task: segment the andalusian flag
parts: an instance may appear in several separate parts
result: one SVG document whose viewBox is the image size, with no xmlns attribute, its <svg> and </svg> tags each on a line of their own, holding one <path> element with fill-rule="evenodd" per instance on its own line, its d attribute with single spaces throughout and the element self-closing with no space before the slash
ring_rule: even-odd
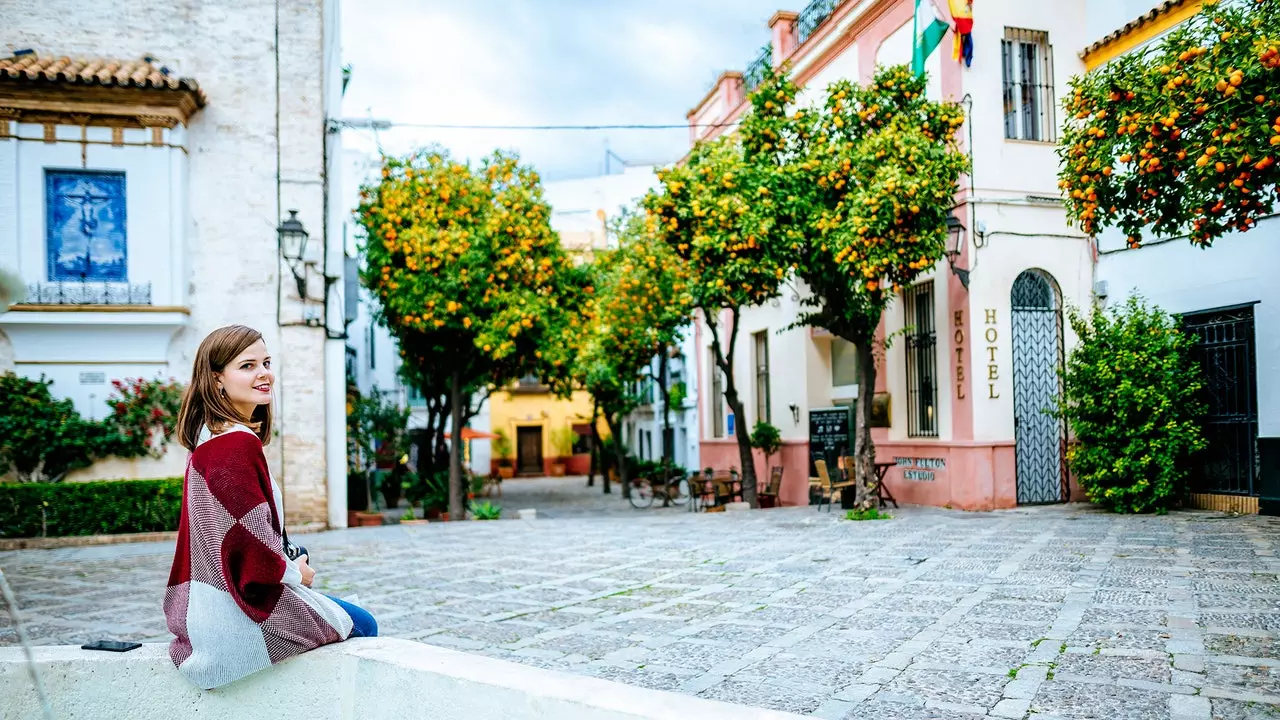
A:
<svg viewBox="0 0 1280 720">
<path fill-rule="evenodd" d="M 920 76 L 925 75 L 926 60 L 933 51 L 941 42 L 950 26 L 940 18 L 933 0 L 915 0 L 913 53 L 912 68 L 915 75 Z"/>
</svg>

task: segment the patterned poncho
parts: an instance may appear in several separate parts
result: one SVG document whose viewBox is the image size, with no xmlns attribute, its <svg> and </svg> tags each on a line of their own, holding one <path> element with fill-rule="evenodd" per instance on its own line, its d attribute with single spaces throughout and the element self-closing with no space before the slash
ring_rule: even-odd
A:
<svg viewBox="0 0 1280 720">
<path fill-rule="evenodd" d="M 348 637 L 353 627 L 350 616 L 329 598 L 302 585 L 301 569 L 283 553 L 281 494 L 268 470 L 260 440 L 248 427 L 235 426 L 215 436 L 206 431 L 188 463 L 175 555 L 164 602 L 168 628 L 176 636 L 170 646 L 170 657 L 191 683 L 206 689 L 222 686 L 284 659 Z"/>
</svg>

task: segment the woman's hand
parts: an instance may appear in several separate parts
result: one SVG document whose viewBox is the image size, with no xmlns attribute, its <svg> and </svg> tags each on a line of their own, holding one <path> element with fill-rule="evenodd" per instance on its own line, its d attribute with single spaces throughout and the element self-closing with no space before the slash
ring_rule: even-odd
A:
<svg viewBox="0 0 1280 720">
<path fill-rule="evenodd" d="M 307 587 L 311 587 L 316 573 L 315 570 L 311 569 L 308 564 L 308 556 L 304 554 L 298 557 L 296 561 L 302 576 L 302 584 Z"/>
</svg>

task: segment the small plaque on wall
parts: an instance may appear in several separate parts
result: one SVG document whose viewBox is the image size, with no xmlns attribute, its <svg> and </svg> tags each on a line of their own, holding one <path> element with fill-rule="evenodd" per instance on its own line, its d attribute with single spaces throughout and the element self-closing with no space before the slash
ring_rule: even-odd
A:
<svg viewBox="0 0 1280 720">
<path fill-rule="evenodd" d="M 79 375 L 79 382 L 83 385 L 99 385 L 107 383 L 105 373 L 89 371 L 90 372 L 81 372 Z"/>
<path fill-rule="evenodd" d="M 871 416 L 870 426 L 874 428 L 886 428 L 890 427 L 890 421 L 891 397 L 890 393 L 875 393 L 872 399 Z"/>
</svg>

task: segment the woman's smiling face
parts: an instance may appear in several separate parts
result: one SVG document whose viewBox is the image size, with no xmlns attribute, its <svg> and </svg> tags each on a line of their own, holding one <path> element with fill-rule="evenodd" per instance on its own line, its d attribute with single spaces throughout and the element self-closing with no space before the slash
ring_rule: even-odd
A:
<svg viewBox="0 0 1280 720">
<path fill-rule="evenodd" d="M 246 420 L 250 419 L 258 406 L 271 403 L 274 377 L 271 367 L 271 360 L 264 341 L 259 340 L 247 348 L 220 372 L 216 374 L 221 390 Z"/>
</svg>

